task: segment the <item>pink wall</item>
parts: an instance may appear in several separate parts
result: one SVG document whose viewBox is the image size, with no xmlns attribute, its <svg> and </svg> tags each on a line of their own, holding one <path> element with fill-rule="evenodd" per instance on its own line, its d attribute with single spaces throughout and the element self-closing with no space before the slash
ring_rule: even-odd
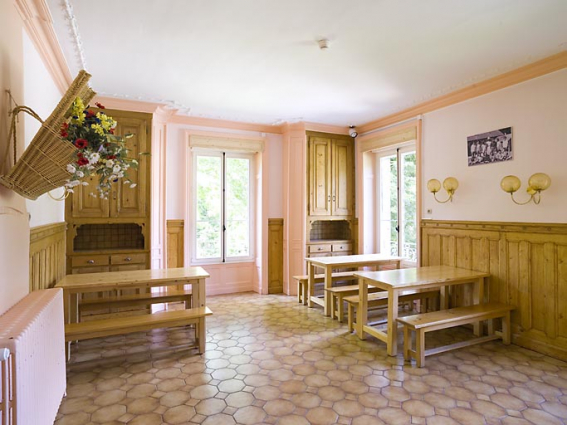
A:
<svg viewBox="0 0 567 425">
<path fill-rule="evenodd" d="M 522 222 L 567 222 L 567 209 L 565 159 L 567 155 L 567 69 L 544 76 L 424 115 L 423 120 L 423 167 L 422 175 L 424 184 L 422 216 L 426 219 Z M 509 161 L 468 167 L 467 160 L 466 138 L 473 135 L 512 126 L 513 144 L 513 160 Z M 500 180 L 505 176 L 511 174 L 518 176 L 523 183 L 516 195 L 519 200 L 525 200 L 529 197 L 525 192 L 529 176 L 537 172 L 544 172 L 551 176 L 552 186 L 542 194 L 541 204 L 515 205 L 507 194 L 500 189 Z M 460 184 L 453 201 L 445 204 L 436 203 L 425 186 L 428 179 L 435 178 L 441 181 L 448 176 L 456 177 Z"/>
<path fill-rule="evenodd" d="M 29 243 L 29 231 L 28 216 L 24 199 L 0 185 L 0 271 L 0 315 L 28 293 L 29 283 L 29 267 L 28 263 Z M 22 21 L 14 6 L 13 1 L 1 1 L 0 9 L 0 90 L 2 94 L 0 104 L 0 155 L 4 154 L 6 148 L 7 130 L 9 126 L 8 113 L 10 106 L 5 90 L 11 90 L 12 94 L 18 103 L 23 104 L 23 74 L 24 64 L 22 35 L 23 31 Z M 18 130 L 21 136 L 24 128 L 21 121 Z M 23 136 L 20 140 L 19 153 L 23 148 Z"/>
</svg>

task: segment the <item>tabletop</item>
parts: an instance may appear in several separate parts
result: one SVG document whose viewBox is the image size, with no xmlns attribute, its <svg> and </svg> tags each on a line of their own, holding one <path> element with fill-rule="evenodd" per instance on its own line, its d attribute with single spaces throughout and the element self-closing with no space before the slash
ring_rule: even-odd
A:
<svg viewBox="0 0 567 425">
<path fill-rule="evenodd" d="M 116 287 L 154 285 L 158 282 L 163 284 L 186 283 L 187 280 L 204 279 L 211 276 L 201 267 L 187 267 L 183 268 L 176 268 L 110 272 L 67 275 L 54 286 L 65 289 L 83 289 L 94 288 L 100 290 Z"/>
<path fill-rule="evenodd" d="M 382 254 L 361 254 L 357 255 L 332 256 L 326 257 L 312 257 L 306 258 L 306 261 L 319 266 L 339 265 L 343 266 L 352 265 L 352 266 L 359 265 L 365 265 L 369 263 L 384 261 L 399 261 L 403 260 L 403 257 L 394 256 Z"/>
<path fill-rule="evenodd" d="M 489 273 L 447 266 L 428 266 L 424 267 L 379 271 L 364 271 L 354 272 L 354 275 L 363 278 L 382 283 L 381 287 L 384 286 L 395 288 L 399 288 L 428 285 L 441 285 L 445 283 L 454 283 L 464 281 L 469 281 L 481 278 L 488 277 Z"/>
</svg>

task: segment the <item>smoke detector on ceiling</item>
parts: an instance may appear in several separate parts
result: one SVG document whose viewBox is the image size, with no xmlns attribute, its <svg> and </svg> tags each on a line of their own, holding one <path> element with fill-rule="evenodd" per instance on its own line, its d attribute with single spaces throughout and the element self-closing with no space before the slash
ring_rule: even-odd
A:
<svg viewBox="0 0 567 425">
<path fill-rule="evenodd" d="M 318 45 L 321 50 L 325 50 L 329 48 L 329 40 L 325 38 L 324 38 L 317 41 Z"/>
</svg>

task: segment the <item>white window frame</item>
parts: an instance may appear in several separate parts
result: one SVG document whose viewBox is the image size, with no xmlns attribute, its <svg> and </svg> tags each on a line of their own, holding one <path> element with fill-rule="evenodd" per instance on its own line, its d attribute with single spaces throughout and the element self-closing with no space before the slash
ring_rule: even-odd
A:
<svg viewBox="0 0 567 425">
<path fill-rule="evenodd" d="M 400 171 L 401 167 L 401 158 L 403 153 L 415 152 L 417 156 L 417 145 L 414 141 L 410 141 L 374 150 L 375 155 L 376 179 L 376 217 L 377 223 L 375 231 L 376 245 L 380 250 L 382 245 L 381 232 L 381 180 L 381 171 L 380 162 L 381 158 L 389 156 L 396 156 L 397 160 L 398 174 L 397 188 L 398 202 L 398 227 L 403 221 L 403 194 L 400 189 L 401 175 Z M 398 231 L 398 255 L 403 256 L 402 238 L 400 236 L 400 232 Z M 405 260 L 405 264 L 409 266 L 416 266 L 417 262 Z M 419 253 L 417 245 L 419 241 L 418 235 L 416 235 L 416 252 L 419 258 Z M 417 184 L 417 175 L 416 178 L 416 207 L 418 201 Z M 418 212 L 416 208 L 416 223 L 418 219 Z M 419 229 L 416 225 L 416 232 L 419 233 Z M 385 254 L 390 255 L 389 251 Z"/>
<path fill-rule="evenodd" d="M 255 257 L 256 224 L 256 192 L 255 183 L 256 155 L 249 152 L 242 152 L 227 150 L 200 148 L 191 148 L 192 154 L 192 175 L 191 188 L 192 195 L 190 199 L 192 204 L 191 213 L 191 263 L 196 265 L 209 264 L 221 264 L 247 262 L 254 261 Z M 199 155 L 216 156 L 223 158 L 223 153 L 226 158 L 244 158 L 249 159 L 250 163 L 249 174 L 249 197 L 250 201 L 249 208 L 249 256 L 227 257 L 226 250 L 225 236 L 221 233 L 219 236 L 221 240 L 221 249 L 222 253 L 221 257 L 209 258 L 204 258 L 200 259 L 196 258 L 197 248 L 197 233 L 196 229 L 197 207 L 197 159 Z M 225 225 L 225 216 L 224 195 L 221 201 L 221 226 Z M 221 172 L 223 175 L 223 186 L 221 190 L 224 192 L 224 184 L 225 162 L 223 159 L 221 167 Z"/>
</svg>

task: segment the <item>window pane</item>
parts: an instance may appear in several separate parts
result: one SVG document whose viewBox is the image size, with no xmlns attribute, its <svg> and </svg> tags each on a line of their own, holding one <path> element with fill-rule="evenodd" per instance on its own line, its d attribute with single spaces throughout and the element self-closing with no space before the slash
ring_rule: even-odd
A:
<svg viewBox="0 0 567 425">
<path fill-rule="evenodd" d="M 402 231 L 401 236 L 402 256 L 413 262 L 417 261 L 416 237 L 417 233 L 416 224 L 416 156 L 415 152 L 408 152 L 401 155 L 402 175 Z"/>
<path fill-rule="evenodd" d="M 398 225 L 398 204 L 397 181 L 397 160 L 395 155 L 380 158 L 380 252 L 385 254 L 398 255 L 398 232 L 396 229 Z"/>
<path fill-rule="evenodd" d="M 226 206 L 225 210 L 226 218 L 226 230 L 225 237 L 227 257 L 250 256 L 250 160 L 246 158 L 234 158 L 226 157 Z"/>
<path fill-rule="evenodd" d="M 221 247 L 221 194 L 222 178 L 221 180 L 222 159 L 217 156 L 203 156 L 199 155 L 197 158 L 196 173 L 197 171 L 196 184 L 197 188 L 196 213 L 196 258 L 200 259 L 211 258 L 222 258 Z"/>
</svg>

